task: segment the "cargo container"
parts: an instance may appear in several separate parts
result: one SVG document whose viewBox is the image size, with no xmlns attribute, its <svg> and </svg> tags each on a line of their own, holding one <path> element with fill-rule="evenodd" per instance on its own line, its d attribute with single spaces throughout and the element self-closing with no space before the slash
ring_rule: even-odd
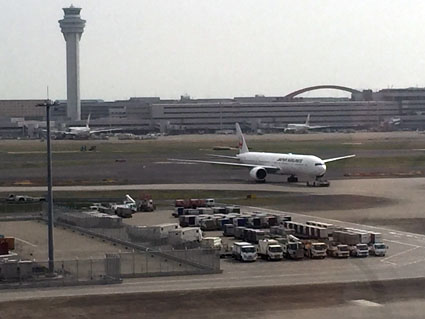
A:
<svg viewBox="0 0 425 319">
<path fill-rule="evenodd" d="M 205 248 L 218 249 L 219 251 L 222 247 L 222 241 L 220 237 L 204 237 L 201 242 L 201 246 Z"/>
<path fill-rule="evenodd" d="M 233 224 L 224 224 L 223 227 L 223 236 L 230 237 L 230 236 L 234 236 L 234 234 L 235 228 Z"/>
<path fill-rule="evenodd" d="M 223 230 L 225 224 L 229 224 L 230 223 L 228 218 L 219 218 L 217 219 L 216 220 L 217 227 L 219 230 Z"/>
<path fill-rule="evenodd" d="M 175 207 L 175 209 L 172 215 L 175 217 L 178 217 L 184 214 L 184 208 L 182 207 Z"/>
<path fill-rule="evenodd" d="M 328 229 L 328 235 L 331 236 L 334 230 L 337 230 L 336 226 L 333 225 L 333 224 L 321 222 L 315 221 L 307 221 L 306 224 L 309 225 L 315 226 Z"/>
<path fill-rule="evenodd" d="M 383 238 L 381 233 L 374 232 L 370 232 L 370 243 L 372 244 L 377 243 L 381 243 L 383 242 Z"/>
<path fill-rule="evenodd" d="M 253 216 L 248 218 L 248 223 L 249 227 L 256 229 L 260 229 L 261 227 L 261 218 L 256 216 Z"/>
<path fill-rule="evenodd" d="M 261 240 L 265 238 L 265 232 L 261 230 L 255 229 L 251 229 L 249 236 L 249 241 L 253 243 L 257 243 Z"/>
<path fill-rule="evenodd" d="M 210 207 L 200 207 L 198 208 L 197 208 L 200 214 L 207 215 L 213 215 L 213 209 Z"/>
<path fill-rule="evenodd" d="M 283 215 L 276 215 L 277 221 L 279 225 L 282 224 L 284 224 L 285 221 L 291 221 L 292 219 L 292 217 L 291 216 Z"/>
<path fill-rule="evenodd" d="M 179 217 L 179 223 L 181 227 L 184 227 L 195 226 L 196 219 L 195 221 L 196 216 L 192 215 L 183 215 Z"/>
<path fill-rule="evenodd" d="M 198 227 L 191 227 L 189 228 L 177 229 L 169 232 L 169 243 L 172 244 L 182 244 L 192 242 L 201 242 L 202 238 L 202 232 L 200 228 Z"/>
<path fill-rule="evenodd" d="M 273 216 L 262 216 L 261 219 L 261 227 L 264 228 L 269 228 L 271 226 L 276 226 L 277 224 L 277 218 Z"/>
<path fill-rule="evenodd" d="M 247 217 L 238 217 L 233 219 L 233 223 L 235 227 L 242 226 L 243 226 L 243 227 L 247 225 Z"/>
<path fill-rule="evenodd" d="M 233 213 L 240 214 L 240 207 L 238 206 L 228 206 L 224 207 L 226 208 L 226 213 L 229 214 Z"/>
<path fill-rule="evenodd" d="M 205 203 L 206 207 L 214 207 L 215 205 L 215 199 L 211 198 L 207 198 L 209 199 L 205 199 Z"/>
<path fill-rule="evenodd" d="M 214 208 L 213 206 L 213 214 L 227 214 L 226 208 L 224 207 L 219 207 L 215 206 Z"/>
<path fill-rule="evenodd" d="M 206 231 L 210 231 L 217 230 L 217 226 L 215 220 L 213 219 L 202 219 L 200 222 L 200 224 L 201 230 Z"/>
<path fill-rule="evenodd" d="M 239 226 L 234 228 L 234 237 L 237 239 L 244 239 L 244 234 L 246 227 Z"/>
</svg>

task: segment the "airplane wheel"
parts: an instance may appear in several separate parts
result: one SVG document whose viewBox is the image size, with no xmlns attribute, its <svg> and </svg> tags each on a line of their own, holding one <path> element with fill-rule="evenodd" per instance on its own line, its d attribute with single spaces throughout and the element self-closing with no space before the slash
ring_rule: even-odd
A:
<svg viewBox="0 0 425 319">
<path fill-rule="evenodd" d="M 288 183 L 294 183 L 298 182 L 298 178 L 295 176 L 289 176 L 287 179 Z"/>
</svg>

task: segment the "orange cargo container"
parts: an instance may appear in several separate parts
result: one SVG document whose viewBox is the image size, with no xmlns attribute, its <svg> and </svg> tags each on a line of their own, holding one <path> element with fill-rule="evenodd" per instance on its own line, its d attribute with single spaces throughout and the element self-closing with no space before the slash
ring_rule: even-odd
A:
<svg viewBox="0 0 425 319">
<path fill-rule="evenodd" d="M 14 250 L 15 248 L 15 238 L 13 237 L 6 237 L 3 239 L 7 242 L 9 250 Z"/>
</svg>

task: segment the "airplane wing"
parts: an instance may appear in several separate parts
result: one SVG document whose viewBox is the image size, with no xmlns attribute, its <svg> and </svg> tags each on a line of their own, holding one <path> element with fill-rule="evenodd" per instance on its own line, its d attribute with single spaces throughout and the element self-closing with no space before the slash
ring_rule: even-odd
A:
<svg viewBox="0 0 425 319">
<path fill-rule="evenodd" d="M 206 161 L 204 160 L 194 160 L 174 159 L 169 159 L 167 160 L 179 162 L 196 163 L 201 163 L 219 165 L 223 165 L 241 167 L 251 168 L 260 167 L 264 168 L 268 172 L 275 172 L 281 170 L 277 167 L 273 166 L 269 166 L 252 164 L 235 163 L 227 162 Z"/>
<path fill-rule="evenodd" d="M 220 154 L 206 154 L 206 155 L 214 157 L 225 158 L 234 159 L 238 159 L 238 157 L 236 156 L 218 155 Z"/>
<path fill-rule="evenodd" d="M 336 161 L 344 159 L 352 158 L 356 156 L 357 155 L 352 154 L 354 155 L 349 155 L 340 157 L 332 158 L 323 160 L 325 164 L 326 163 Z"/>
<path fill-rule="evenodd" d="M 90 130 L 90 134 L 94 134 L 105 133 L 109 132 L 120 131 L 124 129 L 122 128 L 109 128 L 111 129 L 106 129 L 94 130 Z"/>
<path fill-rule="evenodd" d="M 320 129 L 331 128 L 331 126 L 309 126 L 308 129 L 312 130 L 316 129 Z"/>
</svg>

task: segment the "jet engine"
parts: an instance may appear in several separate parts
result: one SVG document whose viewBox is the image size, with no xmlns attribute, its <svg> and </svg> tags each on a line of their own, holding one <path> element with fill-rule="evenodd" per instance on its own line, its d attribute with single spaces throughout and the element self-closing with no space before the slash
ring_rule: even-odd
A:
<svg viewBox="0 0 425 319">
<path fill-rule="evenodd" d="M 254 179 L 259 182 L 264 182 L 267 175 L 266 169 L 262 167 L 254 167 L 250 172 L 250 177 Z"/>
</svg>

